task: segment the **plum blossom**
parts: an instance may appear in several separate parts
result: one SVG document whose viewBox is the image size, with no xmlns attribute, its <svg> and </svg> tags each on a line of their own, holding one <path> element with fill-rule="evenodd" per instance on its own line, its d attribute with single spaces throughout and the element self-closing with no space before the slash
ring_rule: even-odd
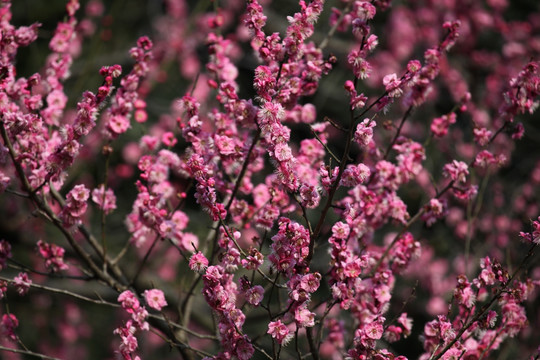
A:
<svg viewBox="0 0 540 360">
<path fill-rule="evenodd" d="M 152 289 L 150 290 L 145 290 L 143 294 L 145 298 L 147 304 L 152 308 L 159 311 L 164 307 L 168 305 L 165 299 L 163 291 L 158 289 Z"/>
<path fill-rule="evenodd" d="M 445 175 L 450 177 L 454 181 L 460 183 L 464 183 L 466 180 L 466 178 L 469 173 L 467 164 L 461 161 L 453 160 L 453 162 L 445 165 L 443 170 Z"/>
<path fill-rule="evenodd" d="M 113 211 L 116 207 L 116 197 L 112 189 L 108 188 L 105 191 L 105 187 L 103 184 L 99 187 L 92 190 L 92 201 L 98 205 L 106 214 L 108 214 Z"/>
<path fill-rule="evenodd" d="M 373 129 L 376 125 L 375 121 L 366 118 L 362 122 L 358 124 L 354 135 L 354 139 L 359 145 L 363 147 L 367 147 L 371 142 L 373 138 Z"/>
<path fill-rule="evenodd" d="M 16 289 L 18 294 L 21 296 L 26 295 L 26 294 L 29 290 L 32 283 L 32 280 L 30 280 L 27 273 L 23 272 L 21 272 L 14 278 L 13 283 Z"/>
<path fill-rule="evenodd" d="M 273 321 L 268 324 L 268 329 L 267 333 L 271 335 L 279 344 L 285 345 L 291 340 L 293 336 L 290 332 L 289 328 L 279 320 Z"/>
</svg>

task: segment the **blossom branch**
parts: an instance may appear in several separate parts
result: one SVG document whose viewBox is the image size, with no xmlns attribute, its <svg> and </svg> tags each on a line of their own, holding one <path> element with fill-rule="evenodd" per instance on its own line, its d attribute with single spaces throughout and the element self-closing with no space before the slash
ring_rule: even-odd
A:
<svg viewBox="0 0 540 360">
<path fill-rule="evenodd" d="M 484 304 L 480 310 L 459 330 L 454 338 L 445 345 L 441 352 L 434 356 L 431 360 L 437 360 L 441 358 L 461 337 L 465 332 L 487 312 L 491 307 L 508 289 L 517 275 L 524 269 L 525 265 L 530 258 L 534 255 L 534 250 L 538 244 L 533 244 L 526 255 L 510 277 L 497 291 L 493 296 L 488 303 Z"/>
<path fill-rule="evenodd" d="M 77 242 L 73 237 L 71 233 L 65 229 L 61 222 L 50 208 L 32 189 L 21 166 L 17 161 L 15 152 L 7 133 L 2 120 L 0 123 L 0 133 L 9 152 L 12 162 L 16 169 L 24 189 L 30 194 L 30 198 L 37 207 L 46 214 L 52 223 L 59 229 L 81 259 L 90 267 L 94 274 L 104 281 L 110 286 L 119 290 L 123 288 L 123 286 L 99 268 L 85 251 Z"/>
</svg>

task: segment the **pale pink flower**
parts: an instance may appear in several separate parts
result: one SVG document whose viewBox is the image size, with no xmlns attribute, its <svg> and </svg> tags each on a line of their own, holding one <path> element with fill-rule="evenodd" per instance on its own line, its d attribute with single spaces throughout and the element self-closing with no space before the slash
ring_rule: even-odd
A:
<svg viewBox="0 0 540 360">
<path fill-rule="evenodd" d="M 143 294 L 146 300 L 146 303 L 152 308 L 156 310 L 161 311 L 162 307 L 163 307 L 167 306 L 167 303 L 165 299 L 163 291 L 158 289 L 152 289 L 150 290 L 145 290 Z"/>
<path fill-rule="evenodd" d="M 381 338 L 383 334 L 383 327 L 381 323 L 379 322 L 372 322 L 368 324 L 367 324 L 365 328 L 365 332 L 367 337 L 371 339 L 376 340 Z"/>
<path fill-rule="evenodd" d="M 295 310 L 295 319 L 299 327 L 313 327 L 315 324 L 315 314 L 304 307 L 301 307 Z"/>
<path fill-rule="evenodd" d="M 92 201 L 98 205 L 106 214 L 108 214 L 113 211 L 116 207 L 116 197 L 113 192 L 109 187 L 105 190 L 103 184 L 96 188 L 92 192 Z"/>
</svg>

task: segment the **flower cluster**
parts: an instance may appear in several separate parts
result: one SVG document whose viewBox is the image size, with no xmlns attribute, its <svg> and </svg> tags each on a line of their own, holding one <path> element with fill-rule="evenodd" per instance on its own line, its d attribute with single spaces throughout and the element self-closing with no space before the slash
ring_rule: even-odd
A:
<svg viewBox="0 0 540 360">
<path fill-rule="evenodd" d="M 56 272 L 62 270 L 66 270 L 70 267 L 64 262 L 65 249 L 55 244 L 49 244 L 39 240 L 37 244 L 39 252 L 45 261 L 45 266 L 53 272 Z"/>
<path fill-rule="evenodd" d="M 235 303 L 236 299 L 235 295 L 237 287 L 232 275 L 226 272 L 224 268 L 218 264 L 214 266 L 209 266 L 203 276 L 204 285 L 203 292 L 205 299 L 210 306 L 219 316 L 219 323 L 218 325 L 223 357 L 227 353 L 241 360 L 251 359 L 254 353 L 254 349 L 248 336 L 241 333 L 246 318 L 242 310 L 236 307 Z"/>
<path fill-rule="evenodd" d="M 531 233 L 527 233 L 523 232 L 520 233 L 521 238 L 522 238 L 527 241 L 536 244 L 540 244 L 540 217 L 538 217 L 538 219 L 534 221 L 532 221 L 532 227 L 533 229 Z"/>
<path fill-rule="evenodd" d="M 498 349 L 501 343 L 506 338 L 515 336 L 528 324 L 523 303 L 529 297 L 532 290 L 532 284 L 518 282 L 510 289 L 503 290 L 509 278 L 508 273 L 497 263 L 487 257 L 481 260 L 481 273 L 470 283 L 465 275 L 458 276 L 457 285 L 454 291 L 453 299 L 458 309 L 453 320 L 444 315 L 439 315 L 437 319 L 426 324 L 424 328 L 425 343 L 424 348 L 426 352 L 421 358 L 446 358 L 450 356 L 465 356 L 474 358 Z M 497 313 L 480 304 L 489 301 L 489 294 L 495 292 L 500 296 L 499 304 L 503 318 L 499 319 Z"/>
<path fill-rule="evenodd" d="M 14 276 L 13 285 L 20 296 L 23 296 L 27 294 L 29 290 L 32 283 L 32 279 L 31 281 L 27 273 L 24 272 L 20 272 L 15 278 Z"/>
<path fill-rule="evenodd" d="M 126 312 L 131 315 L 131 319 L 127 321 L 123 326 L 114 330 L 114 333 L 121 337 L 121 343 L 119 347 L 120 354 L 124 359 L 137 360 L 139 356 L 132 357 L 132 355 L 138 347 L 138 342 L 135 334 L 138 330 L 149 331 L 149 325 L 146 320 L 148 313 L 144 306 L 141 305 L 137 297 L 130 290 L 126 290 L 119 295 L 117 300 Z M 163 304 L 160 298 L 158 304 Z M 149 293 L 150 297 L 155 293 Z M 150 303 L 155 305 L 151 299 Z"/>
<path fill-rule="evenodd" d="M 284 273 L 289 277 L 298 272 L 307 266 L 305 260 L 309 252 L 309 246 L 310 236 L 307 230 L 301 225 L 286 218 L 280 218 L 278 222 L 279 224 L 279 231 L 272 239 L 272 252 L 268 257 L 274 267 L 279 271 Z"/>
<path fill-rule="evenodd" d="M 81 224 L 81 218 L 85 213 L 88 206 L 87 201 L 90 195 L 90 191 L 82 184 L 78 184 L 66 195 L 66 203 L 61 212 L 60 217 L 65 225 L 65 226 L 70 227 Z"/>
<path fill-rule="evenodd" d="M 94 302 L 114 324 L 116 358 L 140 360 L 137 351 L 169 357 L 216 359 L 287 358 L 400 360 L 479 359 L 501 355 L 504 342 L 513 337 L 510 350 L 522 358 L 535 352 L 533 341 L 539 337 L 537 308 L 540 268 L 534 257 L 540 242 L 540 164 L 526 120 L 539 107 L 540 14 L 521 11 L 512 2 L 403 2 L 350 0 L 333 3 L 317 0 L 292 3 L 267 0 L 197 2 L 168 0 L 147 7 L 151 20 L 142 26 L 153 34 L 139 37 L 123 50 L 112 41 L 120 15 L 103 0 L 65 0 L 63 20 L 49 30 L 49 22 L 15 27 L 18 2 L 0 1 L 0 226 L 3 230 L 0 245 L 1 350 L 46 357 L 76 358 L 109 356 L 107 346 L 87 352 L 102 330 L 86 319 L 85 301 Z M 31 47 L 48 37 L 48 55 L 37 72 L 21 48 Z M 26 326 L 18 327 L 24 311 L 31 311 L 44 344 L 26 343 Z M 102 58 L 96 55 L 100 47 L 111 50 L 107 57 L 119 60 L 87 72 Z M 60 317 L 43 307 L 53 303 L 66 312 Z M 26 294 L 33 288 L 27 302 L 14 300 L 10 293 Z M 92 80 L 94 91 L 84 91 L 86 78 Z M 143 6 L 120 9 L 129 16 Z M 118 292 L 117 305 L 106 300 Z"/>
<path fill-rule="evenodd" d="M 0 324 L 0 328 L 2 335 L 8 338 L 12 341 L 16 341 L 17 340 L 17 336 L 15 332 L 15 329 L 19 326 L 19 322 L 17 318 L 14 314 L 3 314 L 2 317 Z"/>
<path fill-rule="evenodd" d="M 148 37 L 140 37 L 137 42 L 137 47 L 130 49 L 130 55 L 136 62 L 131 72 L 121 79 L 120 85 L 113 98 L 112 104 L 107 110 L 103 116 L 105 124 L 104 132 L 109 138 L 114 139 L 128 130 L 130 126 L 129 116 L 136 107 L 137 111 L 135 117 L 138 122 L 144 122 L 147 116 L 144 110 L 145 105 L 144 101 L 139 99 L 137 90 L 142 77 L 148 73 L 149 63 L 152 58 L 151 50 L 153 45 Z M 103 72 L 113 75 L 113 77 L 118 77 L 122 70 L 118 65 L 110 69 L 102 69 Z"/>
<path fill-rule="evenodd" d="M 116 197 L 114 194 L 113 190 L 109 188 L 105 189 L 105 187 L 103 184 L 99 187 L 92 190 L 92 201 L 98 205 L 106 214 L 108 214 L 113 211 L 116 207 Z"/>
</svg>

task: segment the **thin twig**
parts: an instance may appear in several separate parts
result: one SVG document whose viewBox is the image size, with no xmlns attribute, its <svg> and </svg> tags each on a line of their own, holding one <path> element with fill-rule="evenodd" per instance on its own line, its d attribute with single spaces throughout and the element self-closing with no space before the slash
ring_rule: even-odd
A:
<svg viewBox="0 0 540 360">
<path fill-rule="evenodd" d="M 10 348 L 0 345 L 0 350 L 20 354 L 37 357 L 48 360 L 62 360 L 62 359 L 54 357 L 49 356 L 31 351 L 18 349 Z"/>
<path fill-rule="evenodd" d="M 260 130 L 257 130 L 256 134 L 246 156 L 240 172 L 236 180 L 234 188 L 228 202 L 225 206 L 225 210 L 229 213 L 229 209 L 236 196 L 244 177 L 248 167 L 250 158 L 253 151 L 260 138 L 260 134 L 261 134 Z"/>
<path fill-rule="evenodd" d="M 231 233 L 229 228 L 226 225 L 222 219 L 219 220 L 220 225 L 225 231 L 230 240 L 234 243 L 236 247 L 244 258 L 247 258 L 247 255 L 244 250 L 240 246 L 237 241 Z M 260 268 L 256 268 L 257 272 L 266 280 L 272 283 L 276 286 L 280 288 L 286 288 L 286 285 L 274 283 L 274 280 L 273 280 L 266 275 Z"/>
<path fill-rule="evenodd" d="M 31 283 L 29 287 L 44 290 L 51 292 L 65 295 L 73 297 L 78 299 L 97 304 L 110 306 L 115 307 L 120 307 L 118 304 L 109 302 L 104 300 L 98 300 L 87 297 L 67 290 L 50 287 L 48 286 Z M 0 275 L 0 280 L 11 282 L 15 281 L 12 279 L 6 278 Z"/>
<path fill-rule="evenodd" d="M 103 270 L 106 271 L 107 267 L 107 257 L 106 234 L 106 230 L 105 232 L 106 224 L 106 213 L 105 206 L 107 190 L 107 186 L 109 174 L 110 160 L 112 149 L 108 144 L 103 147 L 103 153 L 105 156 L 105 172 L 103 186 L 103 191 L 101 209 L 101 240 L 103 263 Z"/>
<path fill-rule="evenodd" d="M 318 348 L 315 345 L 315 344 L 311 330 L 313 330 L 310 328 L 305 328 L 308 341 L 309 349 L 310 347 L 311 354 L 314 360 L 319 360 Z"/>
<path fill-rule="evenodd" d="M 391 150 L 397 141 L 401 133 L 401 131 L 405 122 L 412 112 L 414 106 L 410 106 L 406 111 L 402 118 L 397 130 L 392 140 L 389 144 L 387 148 L 383 157 L 384 160 L 388 160 L 387 159 Z"/>
<path fill-rule="evenodd" d="M 89 276 L 80 276 L 61 274 L 63 273 L 45 272 L 39 271 L 22 264 L 13 259 L 9 258 L 8 261 L 8 267 L 39 275 L 46 276 L 50 278 L 64 279 L 79 280 L 86 281 L 94 279 Z"/>
<path fill-rule="evenodd" d="M 348 13 L 351 10 L 353 2 L 352 1 L 347 4 L 347 5 L 342 11 L 340 15 L 340 16 L 321 42 L 318 47 L 321 51 L 322 50 L 328 45 L 330 39 L 334 34 L 337 30 L 344 18 Z"/>
<path fill-rule="evenodd" d="M 133 278 L 130 283 L 130 284 L 134 284 L 137 280 L 153 249 L 160 238 L 160 236 L 156 235 L 155 239 L 146 253 L 135 274 Z"/>
<path fill-rule="evenodd" d="M 310 127 L 312 131 L 312 132 L 319 143 L 324 147 L 327 152 L 335 161 L 339 163 L 339 159 L 330 149 L 320 138 L 311 125 Z"/>
</svg>

